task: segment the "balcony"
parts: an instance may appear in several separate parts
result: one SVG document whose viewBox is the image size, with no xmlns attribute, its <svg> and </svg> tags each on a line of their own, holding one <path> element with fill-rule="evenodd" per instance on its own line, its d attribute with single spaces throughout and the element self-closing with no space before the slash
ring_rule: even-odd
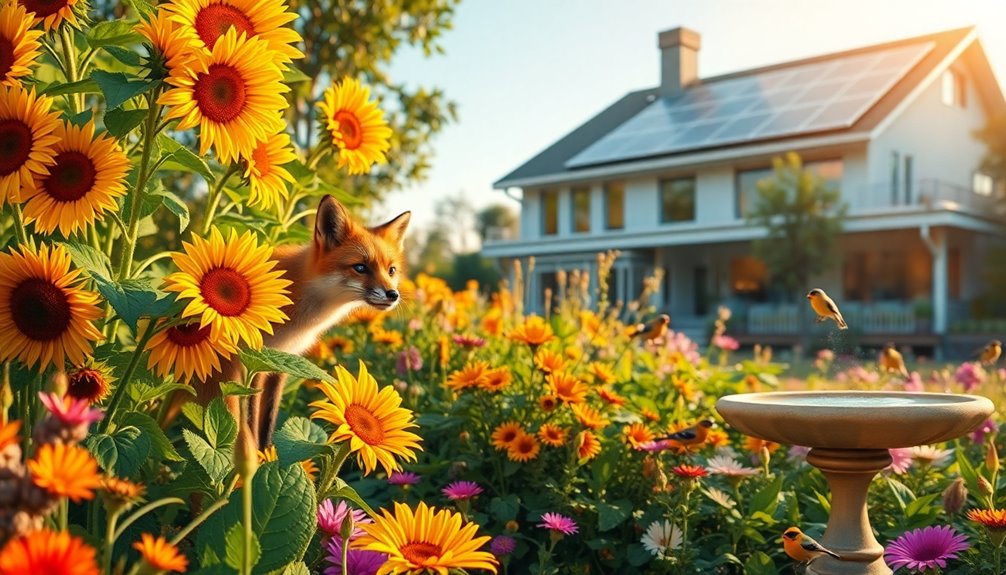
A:
<svg viewBox="0 0 1006 575">
<path fill-rule="evenodd" d="M 849 212 L 852 216 L 869 213 L 879 213 L 944 210 L 969 212 L 983 215 L 1006 216 L 1006 203 L 1001 190 L 997 190 L 992 194 L 988 195 L 977 193 L 970 187 L 962 186 L 935 179 L 920 179 L 894 187 L 889 183 L 878 183 L 842 191 L 843 198 L 849 205 Z"/>
</svg>

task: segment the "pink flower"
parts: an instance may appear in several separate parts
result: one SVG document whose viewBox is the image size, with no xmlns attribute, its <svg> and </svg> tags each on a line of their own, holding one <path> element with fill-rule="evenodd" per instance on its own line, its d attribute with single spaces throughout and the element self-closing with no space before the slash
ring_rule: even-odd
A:
<svg viewBox="0 0 1006 575">
<path fill-rule="evenodd" d="M 391 473 L 387 480 L 390 485 L 407 486 L 414 485 L 420 482 L 420 477 L 418 474 L 411 472 L 396 472 Z"/>
<path fill-rule="evenodd" d="M 904 390 L 914 392 L 923 391 L 924 385 L 921 376 L 918 371 L 912 371 L 904 384 Z"/>
<path fill-rule="evenodd" d="M 699 363 L 701 357 L 698 350 L 698 345 L 681 332 L 676 332 L 669 329 L 663 338 L 665 342 L 664 346 L 667 352 L 672 355 L 678 353 L 682 355 L 687 362 L 695 364 Z M 673 362 L 669 362 L 667 369 L 673 371 Z"/>
<path fill-rule="evenodd" d="M 985 442 L 986 434 L 995 434 L 999 431 L 999 427 L 991 417 L 983 422 L 976 430 L 972 432 L 971 436 L 973 443 L 981 444 Z"/>
<path fill-rule="evenodd" d="M 396 371 L 400 377 L 404 377 L 411 371 L 418 371 L 422 369 L 423 365 L 422 357 L 420 351 L 415 346 L 412 346 L 400 352 L 397 357 L 396 366 Z"/>
<path fill-rule="evenodd" d="M 41 401 L 52 416 L 58 419 L 60 423 L 66 427 L 76 427 L 80 425 L 89 425 L 103 418 L 103 410 L 91 408 L 88 401 L 83 399 L 75 399 L 68 396 L 61 398 L 54 393 L 39 392 L 39 396 Z"/>
<path fill-rule="evenodd" d="M 469 481 L 455 481 L 442 489 L 442 493 L 452 501 L 469 499 L 482 493 L 483 490 L 477 483 Z"/>
<path fill-rule="evenodd" d="M 794 445 L 789 447 L 788 453 L 788 457 L 792 459 L 801 460 L 805 460 L 807 456 L 811 449 L 810 447 Z"/>
<path fill-rule="evenodd" d="M 931 526 L 904 533 L 888 546 L 885 552 L 885 559 L 890 566 L 896 570 L 903 567 L 919 572 L 927 572 L 931 570 L 946 568 L 948 560 L 957 558 L 957 553 L 969 549 L 966 536 L 958 533 L 951 526 Z"/>
<path fill-rule="evenodd" d="M 651 441 L 638 444 L 637 449 L 644 451 L 651 452 L 662 451 L 674 446 L 673 442 L 669 440 L 661 440 L 657 441 Z"/>
<path fill-rule="evenodd" d="M 363 510 L 351 508 L 343 499 L 333 505 L 332 499 L 327 499 L 319 505 L 317 512 L 318 527 L 329 537 L 340 537 L 343 523 L 348 513 L 352 515 L 354 529 L 350 537 L 351 542 L 364 534 L 359 525 L 365 523 L 374 523 Z"/>
<path fill-rule="evenodd" d="M 887 467 L 895 473 L 901 475 L 906 473 L 911 466 L 913 461 L 913 452 L 911 448 L 899 448 L 895 449 L 889 449 L 889 453 L 892 458 L 892 463 Z"/>
<path fill-rule="evenodd" d="M 458 334 L 453 336 L 452 339 L 455 344 L 468 348 L 479 348 L 485 345 L 485 339 L 475 336 Z"/>
<path fill-rule="evenodd" d="M 736 339 L 726 335 L 720 335 L 714 337 L 712 341 L 712 345 L 724 351 L 736 351 L 740 346 L 739 342 Z"/>
<path fill-rule="evenodd" d="M 976 363 L 970 362 L 964 362 L 959 366 L 954 375 L 955 381 L 962 386 L 965 392 L 970 392 L 981 384 L 985 378 L 984 370 Z"/>
<path fill-rule="evenodd" d="M 572 518 L 556 513 L 546 513 L 541 516 L 541 522 L 536 526 L 548 529 L 554 532 L 559 532 L 566 535 L 571 535 L 578 532 L 578 527 L 576 523 Z"/>
<path fill-rule="evenodd" d="M 823 349 L 818 351 L 817 355 L 817 359 L 825 362 L 829 362 L 834 361 L 835 357 L 834 352 L 830 349 Z"/>
</svg>

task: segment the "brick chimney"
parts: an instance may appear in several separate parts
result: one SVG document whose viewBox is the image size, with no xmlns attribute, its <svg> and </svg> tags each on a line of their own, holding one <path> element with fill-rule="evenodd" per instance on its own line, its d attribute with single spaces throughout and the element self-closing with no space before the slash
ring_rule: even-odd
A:
<svg viewBox="0 0 1006 575">
<path fill-rule="evenodd" d="M 661 82 L 659 90 L 660 97 L 669 97 L 680 93 L 685 87 L 698 82 L 698 54 L 701 42 L 700 33 L 687 28 L 679 27 L 669 30 L 660 32 L 658 38 L 658 44 L 661 51 Z"/>
</svg>

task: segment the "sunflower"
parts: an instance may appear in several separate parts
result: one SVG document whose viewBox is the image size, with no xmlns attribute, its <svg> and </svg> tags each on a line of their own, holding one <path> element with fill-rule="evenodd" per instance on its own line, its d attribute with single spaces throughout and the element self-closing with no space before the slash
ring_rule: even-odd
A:
<svg viewBox="0 0 1006 575">
<path fill-rule="evenodd" d="M 75 399 L 84 400 L 91 404 L 97 403 L 108 395 L 111 377 L 109 370 L 103 365 L 99 365 L 81 367 L 69 371 L 67 375 L 68 380 L 67 395 Z"/>
<path fill-rule="evenodd" d="M 559 398 L 554 395 L 544 395 L 539 398 L 539 405 L 542 410 L 546 412 L 549 412 L 555 409 L 559 406 Z"/>
<path fill-rule="evenodd" d="M 451 373 L 447 380 L 447 385 L 455 391 L 459 391 L 466 388 L 484 386 L 487 379 L 489 370 L 488 363 L 483 361 L 471 361 L 462 369 Z"/>
<path fill-rule="evenodd" d="M 0 6 L 0 84 L 11 86 L 18 86 L 18 79 L 31 73 L 30 67 L 34 64 L 40 53 L 40 44 L 38 40 L 43 33 L 39 30 L 31 30 L 34 18 L 27 13 L 24 7 L 15 2 L 9 2 L 4 6 Z"/>
<path fill-rule="evenodd" d="M 415 451 L 420 449 L 419 436 L 407 430 L 418 426 L 412 421 L 414 413 L 400 406 L 402 399 L 392 387 L 385 387 L 379 390 L 376 381 L 368 372 L 365 364 L 361 360 L 358 378 L 354 378 L 344 367 L 337 366 L 336 371 L 338 386 L 323 381 L 321 388 L 328 400 L 313 401 L 310 406 L 318 409 L 310 417 L 327 421 L 338 427 L 329 437 L 330 442 L 349 441 L 350 450 L 356 453 L 366 475 L 370 474 L 379 462 L 388 474 L 402 468 L 394 456 L 414 461 L 416 457 Z"/>
<path fill-rule="evenodd" d="M 79 0 L 16 0 L 34 17 L 33 25 L 42 22 L 46 33 L 58 27 L 64 20 L 72 26 L 77 27 L 78 23 L 74 9 Z"/>
<path fill-rule="evenodd" d="M 546 444 L 555 447 L 561 446 L 565 443 L 567 434 L 563 428 L 553 424 L 543 424 L 538 432 L 538 436 L 541 441 Z"/>
<path fill-rule="evenodd" d="M 195 52 L 192 39 L 178 23 L 173 20 L 171 14 L 163 10 L 159 10 L 148 20 L 142 20 L 136 25 L 135 30 L 149 41 L 152 47 L 150 54 L 152 67 L 162 73 L 167 73 L 174 68 L 186 65 L 193 56 Z"/>
<path fill-rule="evenodd" d="M 138 551 L 148 565 L 159 571 L 175 571 L 183 574 L 189 565 L 185 556 L 179 552 L 177 548 L 166 540 L 163 536 L 156 537 L 147 533 L 141 533 L 141 541 L 134 543 L 132 547 Z"/>
<path fill-rule="evenodd" d="M 297 31 L 285 25 L 299 18 L 295 12 L 289 11 L 285 0 L 173 0 L 162 6 L 182 28 L 196 46 L 212 50 L 231 28 L 250 37 L 257 38 L 265 42 L 270 52 L 270 58 L 276 65 L 284 65 L 295 59 L 303 58 L 304 54 L 293 45 L 303 41 Z"/>
<path fill-rule="evenodd" d="M 492 369 L 487 372 L 485 378 L 480 387 L 485 390 L 491 392 L 499 392 L 508 386 L 512 380 L 512 375 L 508 367 L 504 366 Z"/>
<path fill-rule="evenodd" d="M 387 162 L 385 154 L 391 146 L 389 142 L 392 132 L 376 103 L 370 100 L 370 88 L 362 86 L 356 79 L 346 78 L 339 83 L 334 83 L 324 93 L 323 101 L 319 105 L 322 115 L 321 121 L 331 136 L 332 142 L 338 149 L 338 168 L 347 167 L 350 174 L 366 174 L 373 163 L 383 164 Z"/>
<path fill-rule="evenodd" d="M 560 355 L 550 350 L 542 348 L 534 356 L 533 361 L 537 368 L 544 373 L 548 374 L 560 371 L 565 367 L 565 359 Z"/>
<path fill-rule="evenodd" d="M 522 462 L 526 462 L 534 459 L 538 456 L 540 449 L 540 445 L 534 435 L 521 433 L 510 444 L 507 450 L 507 456 L 511 461 Z"/>
<path fill-rule="evenodd" d="M 527 318 L 524 323 L 518 326 L 511 331 L 509 335 L 510 339 L 524 343 L 534 348 L 550 341 L 554 338 L 554 333 L 550 325 L 543 320 L 540 316 L 532 315 Z"/>
<path fill-rule="evenodd" d="M 37 450 L 34 458 L 28 460 L 27 465 L 31 472 L 33 484 L 58 497 L 68 497 L 75 502 L 93 499 L 95 489 L 100 486 L 102 480 L 95 460 L 85 448 L 75 445 L 60 443 L 52 444 L 48 443 L 40 446 Z"/>
<path fill-rule="evenodd" d="M 212 146 L 221 162 L 230 163 L 253 153 L 256 143 L 284 130 L 284 123 L 278 112 L 286 109 L 289 105 L 284 93 L 290 89 L 283 83 L 281 69 L 271 62 L 272 54 L 266 42 L 258 38 L 248 38 L 231 28 L 214 46 L 212 51 L 195 51 L 192 60 L 186 65 L 173 68 L 167 81 L 173 87 L 159 98 L 158 103 L 170 107 L 165 119 L 179 119 L 178 130 L 184 130 L 200 126 L 200 155 L 205 155 Z"/>
<path fill-rule="evenodd" d="M 104 134 L 94 138 L 94 122 L 89 122 L 82 128 L 63 121 L 53 133 L 60 140 L 53 148 L 54 164 L 48 167 L 48 175 L 36 176 L 33 189 L 26 189 L 21 197 L 27 222 L 33 221 L 36 231 L 49 234 L 58 228 L 63 236 L 67 236 L 90 225 L 107 211 L 118 211 L 117 199 L 126 193 L 125 178 L 131 166 L 127 156 L 114 139 Z"/>
<path fill-rule="evenodd" d="M 143 498 L 145 491 L 145 486 L 130 481 L 106 475 L 102 477 L 100 486 L 101 494 L 107 510 L 123 511 L 127 509 Z"/>
<path fill-rule="evenodd" d="M 588 460 L 594 458 L 601 450 L 601 445 L 595 434 L 589 430 L 584 430 L 577 435 L 575 441 L 577 448 L 577 454 L 580 460 Z"/>
<path fill-rule="evenodd" d="M 278 461 L 278 454 L 276 446 L 270 446 L 258 451 L 257 450 L 258 462 L 260 464 L 273 461 Z M 309 479 L 313 482 L 318 472 L 318 468 L 312 459 L 307 459 L 300 462 L 301 467 L 304 469 Z"/>
<path fill-rule="evenodd" d="M 232 228 L 227 239 L 214 226 L 209 241 L 194 235 L 192 243 L 183 242 L 184 253 L 175 253 L 171 256 L 180 271 L 166 277 L 166 290 L 180 293 L 179 298 L 191 300 L 182 313 L 182 317 L 199 317 L 199 328 L 211 326 L 211 338 L 216 339 L 244 340 L 249 346 L 257 349 L 263 345 L 262 331 L 272 334 L 272 323 L 281 323 L 288 319 L 282 308 L 292 303 L 286 295 L 290 281 L 282 278 L 283 270 L 273 270 L 277 262 L 271 259 L 272 247 L 265 243 L 260 246 L 250 230 L 239 237 Z"/>
<path fill-rule="evenodd" d="M 78 270 L 70 271 L 70 258 L 65 248 L 58 244 L 51 246 L 21 246 L 21 250 L 8 254 L 0 253 L 0 341 L 6 342 L 0 348 L 0 360 L 19 359 L 30 367 L 40 362 L 43 369 L 52 363 L 61 370 L 66 356 L 75 364 L 81 364 L 91 352 L 91 342 L 101 338 L 101 334 L 91 322 L 104 315 L 97 305 L 98 295 L 78 287 Z"/>
<path fill-rule="evenodd" d="M 517 421 L 508 421 L 496 427 L 491 436 L 491 440 L 494 447 L 499 450 L 506 450 L 515 439 L 521 435 L 525 434 L 523 427 Z"/>
<path fill-rule="evenodd" d="M 588 369 L 595 379 L 596 382 L 602 384 L 608 384 L 612 383 L 617 379 L 612 367 L 608 364 L 597 362 L 591 362 Z"/>
<path fill-rule="evenodd" d="M 565 372 L 556 372 L 546 376 L 546 382 L 549 386 L 552 392 L 559 400 L 571 403 L 582 403 L 586 400 L 587 388 L 577 377 Z"/>
<path fill-rule="evenodd" d="M 150 351 L 147 368 L 153 370 L 160 378 L 172 374 L 176 381 L 207 380 L 210 375 L 222 369 L 221 359 L 228 360 L 237 350 L 236 343 L 226 335 L 213 336 L 210 326 L 200 327 L 199 322 L 194 320 L 187 323 L 173 326 L 156 333 L 151 339 L 147 347 Z"/>
<path fill-rule="evenodd" d="M 478 524 L 464 521 L 461 515 L 447 510 L 437 510 L 420 501 L 415 511 L 401 503 L 394 503 L 394 513 L 382 509 L 382 515 L 374 517 L 374 524 L 360 524 L 366 534 L 357 541 L 361 549 L 388 554 L 388 560 L 378 571 L 378 575 L 408 573 L 432 572 L 441 575 L 447 575 L 448 571 L 482 569 L 496 574 L 498 562 L 490 552 L 478 550 L 491 539 L 487 536 L 476 537 Z"/>
<path fill-rule="evenodd" d="M 635 449 L 640 449 L 642 445 L 651 442 L 655 439 L 655 436 L 644 424 L 636 422 L 623 428 L 623 432 L 629 445 Z"/>
<path fill-rule="evenodd" d="M 250 155 L 244 157 L 246 167 L 244 175 L 249 187 L 249 204 L 257 206 L 269 211 L 274 206 L 279 206 L 280 199 L 286 200 L 288 196 L 286 182 L 295 183 L 295 178 L 282 166 L 297 159 L 290 145 L 290 136 L 285 133 L 278 133 L 258 142 Z"/>
<path fill-rule="evenodd" d="M 594 409 L 584 403 L 582 404 L 575 404 L 571 406 L 574 413 L 580 424 L 589 429 L 596 430 L 604 427 L 610 422 L 599 411 Z"/>
<path fill-rule="evenodd" d="M 33 574 L 88 575 L 99 575 L 95 549 L 86 544 L 81 538 L 71 535 L 67 532 L 55 532 L 47 530 L 41 530 L 10 540 L 0 551 L 0 573 L 14 575 Z"/>
<path fill-rule="evenodd" d="M 613 390 L 605 387 L 598 387 L 596 390 L 597 394 L 606 402 L 611 405 L 622 406 L 626 403 L 626 399 Z"/>
<path fill-rule="evenodd" d="M 19 440 L 18 436 L 22 423 L 18 420 L 14 420 L 0 426 L 0 452 L 9 445 L 15 443 Z"/>
<path fill-rule="evenodd" d="M 54 162 L 54 146 L 59 140 L 53 133 L 59 125 L 58 112 L 49 112 L 53 100 L 45 96 L 36 96 L 34 90 L 26 91 L 20 87 L 0 85 L 0 208 L 8 200 L 19 200 L 21 188 L 31 188 L 34 184 L 34 178 L 48 173 L 46 167 Z"/>
</svg>

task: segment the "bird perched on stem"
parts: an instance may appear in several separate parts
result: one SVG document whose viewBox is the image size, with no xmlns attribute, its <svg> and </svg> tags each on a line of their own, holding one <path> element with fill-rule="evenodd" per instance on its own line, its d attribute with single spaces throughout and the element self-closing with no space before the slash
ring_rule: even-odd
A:
<svg viewBox="0 0 1006 575">
<path fill-rule="evenodd" d="M 632 329 L 632 337 L 638 337 L 645 341 L 651 341 L 663 336 L 667 332 L 670 320 L 669 314 L 662 314 L 646 323 L 642 323 L 638 324 Z"/>
<path fill-rule="evenodd" d="M 981 351 L 979 357 L 980 362 L 985 365 L 992 365 L 996 364 L 1002 353 L 1002 343 L 998 340 L 991 340 Z"/>
<path fill-rule="evenodd" d="M 810 291 L 806 297 L 810 302 L 813 309 L 819 316 L 816 322 L 820 323 L 828 319 L 833 319 L 841 330 L 846 330 L 848 326 L 834 301 L 821 289 L 815 288 Z"/>
<path fill-rule="evenodd" d="M 893 343 L 887 342 L 880 352 L 878 359 L 880 366 L 883 371 L 894 372 L 899 374 L 906 378 L 910 376 L 905 364 L 902 354 L 898 352 Z"/>
<path fill-rule="evenodd" d="M 788 556 L 801 563 L 808 563 L 824 555 L 828 555 L 840 560 L 843 559 L 837 554 L 827 549 L 812 538 L 802 533 L 798 527 L 790 527 L 783 533 L 782 537 L 784 549 Z"/>
<path fill-rule="evenodd" d="M 694 425 L 676 432 L 657 440 L 671 442 L 673 445 L 687 447 L 704 443 L 713 424 L 712 420 L 704 419 L 698 422 Z"/>
</svg>

